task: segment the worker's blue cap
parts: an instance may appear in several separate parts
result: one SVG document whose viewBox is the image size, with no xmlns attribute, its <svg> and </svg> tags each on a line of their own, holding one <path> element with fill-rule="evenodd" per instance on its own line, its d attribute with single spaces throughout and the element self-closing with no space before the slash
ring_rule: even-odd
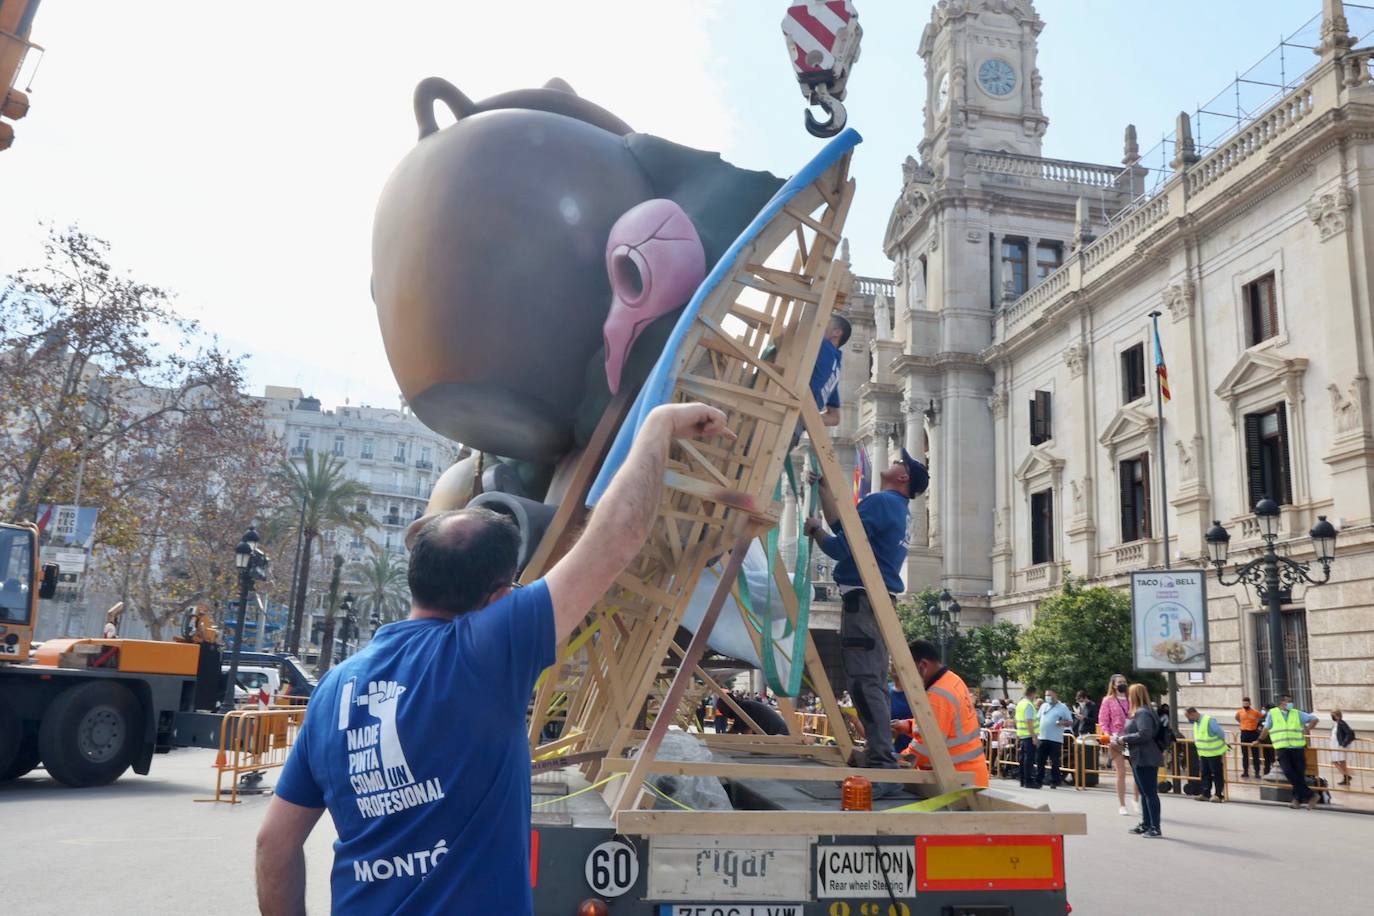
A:
<svg viewBox="0 0 1374 916">
<path fill-rule="evenodd" d="M 926 466 L 912 457 L 905 448 L 901 448 L 901 459 L 906 467 L 909 477 L 908 498 L 913 498 L 925 492 L 929 483 L 929 478 Z"/>
</svg>

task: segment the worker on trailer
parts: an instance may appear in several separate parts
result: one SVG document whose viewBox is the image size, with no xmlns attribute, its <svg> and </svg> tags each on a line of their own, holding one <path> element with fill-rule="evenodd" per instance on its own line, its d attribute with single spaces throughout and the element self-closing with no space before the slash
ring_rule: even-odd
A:
<svg viewBox="0 0 1374 916">
<path fill-rule="evenodd" d="M 646 417 L 628 455 L 577 543 L 543 578 L 519 589 L 513 586 L 520 536 L 512 521 L 490 510 L 469 508 L 437 515 L 417 532 L 408 567 L 413 606 L 408 619 L 381 628 L 366 649 L 331 670 L 315 691 L 257 838 L 258 900 L 263 914 L 304 913 L 305 861 L 302 845 L 327 806 L 338 834 L 332 878 L 334 912 L 528 914 L 533 910 L 530 877 L 530 760 L 524 725 L 527 700 L 541 671 L 555 662 L 555 645 L 566 638 L 639 552 L 660 506 L 669 442 L 686 436 L 734 438 L 721 411 L 697 403 L 659 406 Z"/>
<path fill-rule="evenodd" d="M 976 786 L 989 787 L 989 773 L 973 698 L 963 680 L 941 663 L 938 648 L 926 639 L 911 642 L 909 648 L 921 677 L 941 733 L 946 741 L 956 770 L 973 774 Z M 929 761 L 924 742 L 912 719 L 891 721 L 893 735 L 907 735 L 913 738 L 908 748 L 918 758 L 918 764 L 928 769 Z"/>
<path fill-rule="evenodd" d="M 889 656 L 844 531 L 828 534 L 820 520 L 813 518 L 805 522 L 805 531 L 836 564 L 832 575 L 842 595 L 841 641 L 842 663 L 866 738 L 865 765 L 872 768 L 897 768 L 890 727 L 891 716 L 887 686 Z M 881 490 L 860 500 L 856 509 L 890 596 L 904 591 L 900 570 L 907 556 L 909 501 L 924 492 L 928 484 L 928 470 L 903 449 L 900 458 L 880 474 Z M 839 528 L 839 517 L 834 495 L 822 479 L 819 491 L 823 514 L 832 527 Z M 898 784 L 889 783 L 874 787 L 875 796 L 901 790 Z"/>
</svg>

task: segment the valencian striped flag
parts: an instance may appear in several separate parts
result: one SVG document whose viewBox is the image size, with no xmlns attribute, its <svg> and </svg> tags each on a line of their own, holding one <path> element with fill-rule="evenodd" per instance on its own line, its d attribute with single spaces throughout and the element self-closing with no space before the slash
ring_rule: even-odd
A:
<svg viewBox="0 0 1374 916">
<path fill-rule="evenodd" d="M 1155 364 L 1160 393 L 1164 402 L 1172 400 L 1168 381 L 1168 373 L 1161 347 L 1159 334 L 1158 317 L 1154 317 Z"/>
</svg>

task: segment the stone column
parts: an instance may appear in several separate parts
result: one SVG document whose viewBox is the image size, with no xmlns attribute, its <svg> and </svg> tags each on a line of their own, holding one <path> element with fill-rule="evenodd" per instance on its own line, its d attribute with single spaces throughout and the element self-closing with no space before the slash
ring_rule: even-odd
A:
<svg viewBox="0 0 1374 916">
<path fill-rule="evenodd" d="M 1322 277 L 1319 296 L 1326 333 L 1326 350 L 1323 361 L 1328 374 L 1326 387 L 1332 418 L 1332 443 L 1322 460 L 1331 468 L 1331 513 L 1349 525 L 1368 523 L 1374 515 L 1374 493 L 1370 493 L 1374 475 L 1374 426 L 1369 413 L 1369 367 L 1362 363 L 1359 341 L 1370 339 L 1370 315 L 1359 306 L 1349 278 L 1357 274 L 1363 254 L 1356 254 L 1368 241 L 1364 221 L 1355 219 L 1355 197 L 1340 174 L 1334 180 L 1317 191 L 1307 203 L 1307 213 L 1318 233 L 1317 276 Z M 1304 320 L 1298 310 L 1290 306 L 1285 320 L 1290 323 Z"/>
<path fill-rule="evenodd" d="M 1093 438 L 1093 392 L 1091 383 L 1093 372 L 1091 349 L 1080 336 L 1064 349 L 1063 358 L 1069 370 L 1071 381 L 1066 393 L 1065 406 L 1078 415 L 1070 439 L 1069 480 L 1067 498 L 1060 503 L 1067 506 L 1067 523 L 1064 530 L 1068 541 L 1068 561 L 1071 569 L 1089 577 L 1097 575 L 1095 524 L 1096 495 L 1092 470 L 1096 466 L 1097 444 Z M 1088 330 L 1085 320 L 1077 333 L 1086 334 Z"/>
<path fill-rule="evenodd" d="M 1163 290 L 1163 314 L 1160 319 L 1161 340 L 1169 370 L 1171 389 L 1187 394 L 1173 399 L 1174 410 L 1165 410 L 1165 454 L 1156 457 L 1156 467 L 1166 468 L 1169 487 L 1168 501 L 1156 500 L 1159 513 L 1173 507 L 1175 516 L 1170 525 L 1172 556 L 1205 556 L 1204 536 L 1212 517 L 1205 444 L 1207 437 L 1203 425 L 1209 398 L 1214 396 L 1204 383 L 1205 340 L 1200 309 L 1195 307 L 1198 291 L 1188 266 L 1184 274 Z M 1157 537 L 1162 535 L 1158 515 L 1154 521 Z M 1153 474 L 1155 487 L 1160 478 L 1157 468 Z M 1185 255 L 1190 264 L 1194 253 L 1189 249 Z"/>
<path fill-rule="evenodd" d="M 994 466 L 994 502 L 992 563 L 993 575 L 993 590 L 1001 596 L 1012 591 L 1011 575 L 1013 550 L 1011 499 L 1009 488 L 1012 470 L 1009 463 L 1009 441 L 1008 396 L 1005 389 L 1009 384 L 1009 370 L 1000 366 L 996 372 L 993 391 L 987 402 L 993 424 Z"/>
</svg>

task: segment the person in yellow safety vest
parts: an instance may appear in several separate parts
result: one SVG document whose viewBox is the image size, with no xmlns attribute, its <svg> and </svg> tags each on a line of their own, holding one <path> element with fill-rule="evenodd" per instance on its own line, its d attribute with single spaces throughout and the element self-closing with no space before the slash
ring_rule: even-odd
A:
<svg viewBox="0 0 1374 916">
<path fill-rule="evenodd" d="M 1015 710 L 1015 726 L 1018 745 L 1018 774 L 1021 787 L 1026 788 L 1033 786 L 1038 724 L 1038 714 L 1036 706 L 1037 689 L 1027 686 L 1023 697 L 1017 704 Z"/>
<path fill-rule="evenodd" d="M 985 787 L 989 786 L 989 772 L 981 736 L 981 730 L 971 694 L 963 681 L 940 662 L 939 651 L 927 640 L 916 640 L 908 646 L 921 676 L 941 733 L 947 743 L 955 769 L 972 775 L 976 786 Z M 922 737 L 915 727 L 914 719 L 892 721 L 894 734 L 909 734 L 913 740 L 907 749 L 928 767 L 929 763 Z"/>
<path fill-rule="evenodd" d="M 1278 706 L 1271 709 L 1262 723 L 1261 741 L 1267 736 L 1275 750 L 1281 768 L 1291 787 L 1292 796 L 1290 806 L 1296 809 L 1303 803 L 1312 811 L 1317 797 L 1306 784 L 1305 757 L 1306 735 L 1318 721 L 1318 717 L 1296 708 L 1292 703 L 1292 696 L 1285 694 L 1280 697 Z"/>
<path fill-rule="evenodd" d="M 1200 792 L 1195 798 L 1201 801 L 1223 802 L 1225 798 L 1225 755 L 1228 748 L 1224 732 L 1213 715 L 1201 715 L 1195 707 L 1188 707 L 1185 714 L 1189 722 L 1193 724 L 1193 736 L 1194 746 L 1199 758 L 1200 770 Z"/>
</svg>

